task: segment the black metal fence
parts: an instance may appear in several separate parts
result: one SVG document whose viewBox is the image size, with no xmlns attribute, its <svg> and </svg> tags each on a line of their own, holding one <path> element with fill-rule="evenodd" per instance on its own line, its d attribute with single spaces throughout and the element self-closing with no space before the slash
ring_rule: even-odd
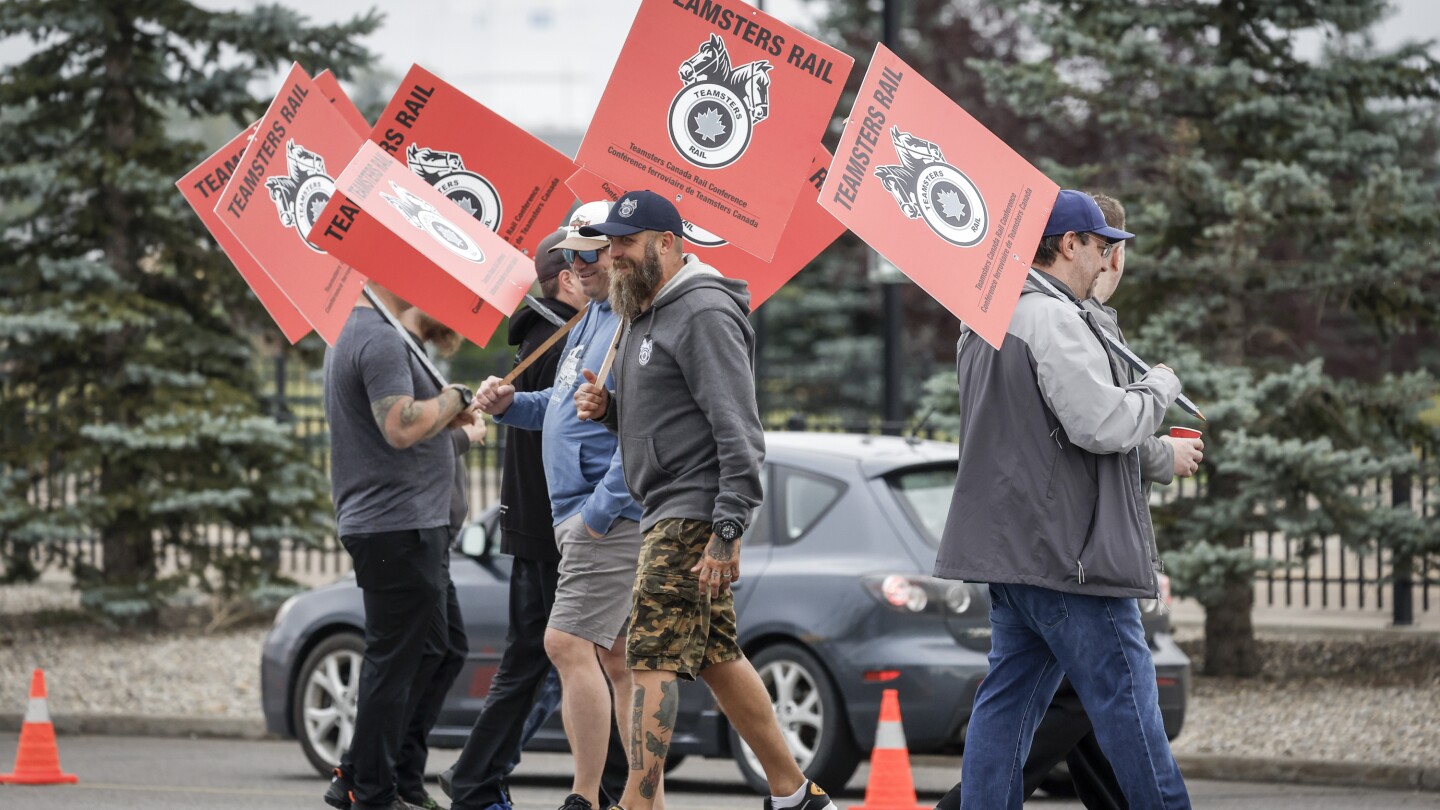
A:
<svg viewBox="0 0 1440 810">
<path fill-rule="evenodd" d="M 1440 607 L 1440 559 L 1432 555 L 1400 558 L 1379 543 L 1348 544 L 1334 538 L 1318 543 L 1304 543 L 1273 531 L 1252 534 L 1251 547 L 1256 557 L 1275 564 L 1256 576 L 1256 604 L 1274 607 L 1389 611 L 1396 625 L 1411 625 L 1416 610 L 1427 613 Z M 329 475 L 328 430 L 324 417 L 317 371 L 277 361 L 269 370 L 266 396 L 275 417 L 291 425 L 309 447 L 317 468 Z M 318 546 L 282 543 L 277 562 L 280 574 L 311 584 L 325 581 L 351 568 L 349 558 L 333 536 Z M 506 428 L 493 424 L 486 445 L 472 449 L 465 460 L 470 476 L 469 492 L 471 516 L 479 514 L 499 497 L 500 460 L 506 440 Z M 1434 520 L 1440 508 L 1440 481 L 1400 477 L 1375 483 L 1374 500 L 1377 508 L 1410 509 Z M 940 438 L 932 427 L 871 420 L 861 422 L 797 415 L 770 420 L 772 429 L 854 433 L 915 434 L 923 438 Z M 99 543 L 94 537 L 79 537 L 31 552 L 38 566 L 67 566 L 76 561 L 99 565 Z M 245 553 L 248 544 L 244 534 L 220 527 L 196 528 L 215 550 L 224 554 Z M 76 482 L 48 482 L 33 495 L 58 503 L 83 490 Z M 1156 490 L 1156 501 L 1197 496 L 1201 485 L 1192 478 Z M 187 562 L 175 548 L 167 548 L 160 567 L 173 568 Z"/>
</svg>

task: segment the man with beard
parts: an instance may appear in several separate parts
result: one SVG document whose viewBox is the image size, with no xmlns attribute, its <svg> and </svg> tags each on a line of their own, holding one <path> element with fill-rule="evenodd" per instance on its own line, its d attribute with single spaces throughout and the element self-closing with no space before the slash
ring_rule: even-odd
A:
<svg viewBox="0 0 1440 810">
<path fill-rule="evenodd" d="M 412 685 L 427 682 L 441 659 L 424 653 L 448 646 L 444 554 L 450 538 L 449 521 L 455 459 L 453 439 L 443 432 L 470 421 L 471 392 L 459 384 L 440 389 L 408 347 L 406 338 L 363 297 L 356 305 L 334 346 L 326 350 L 324 362 L 324 406 L 330 427 L 332 492 L 341 542 L 353 559 L 356 581 L 364 595 L 366 648 L 360 677 L 354 733 L 341 770 L 349 784 L 344 796 L 359 809 L 404 810 L 409 807 L 397 794 L 396 762 L 420 692 Z M 372 282 L 369 290 L 391 312 L 409 309 L 403 300 Z"/>
<path fill-rule="evenodd" d="M 1159 598 L 1158 581 L 1141 512 L 1147 509 L 1137 448 L 1156 431 L 1181 387 L 1173 371 L 1159 364 L 1134 384 L 1116 374 L 1094 314 L 1076 306 L 1090 296 L 1106 262 L 1132 234 L 1107 224 L 1096 201 L 1081 191 L 1063 190 L 1056 198 L 1002 347 L 997 352 L 962 325 L 957 360 L 961 452 L 954 493 L 935 568 L 936 577 L 990 583 L 992 639 L 988 673 L 975 696 L 962 766 L 961 805 L 973 808 L 1020 808 L 1025 794 L 1021 773 L 1041 714 L 1065 676 L 1070 679 L 1130 805 L 1151 808 L 1189 808 L 1189 796 L 1168 745 L 1159 708 L 1154 664 L 1144 633 L 1136 598 Z"/>
<path fill-rule="evenodd" d="M 502 464 L 501 501 L 502 551 L 514 557 L 509 587 L 509 622 L 507 645 L 480 714 L 455 765 L 440 775 L 440 786 L 456 807 L 512 809 L 504 779 L 520 756 L 528 720 L 553 670 L 544 649 L 543 634 L 554 600 L 558 577 L 559 554 L 556 548 L 545 476 L 541 461 L 541 433 L 515 430 L 507 436 Z M 557 317 L 568 320 L 586 300 L 572 271 L 549 248 L 565 237 L 563 229 L 544 237 L 537 248 L 536 271 L 542 294 L 537 303 Z M 509 342 L 517 347 L 515 363 L 521 362 L 558 329 L 532 305 L 520 311 L 510 321 Z M 554 346 L 515 379 L 517 389 L 524 391 L 543 390 L 552 384 L 560 355 L 558 346 Z"/>
<path fill-rule="evenodd" d="M 600 802 L 601 773 L 611 738 L 612 686 L 614 717 L 621 721 L 630 716 L 633 682 L 624 658 L 624 638 L 641 539 L 638 522 L 642 511 L 626 490 L 616 438 L 601 425 L 578 419 L 572 400 L 583 367 L 600 367 L 620 325 L 608 302 L 611 259 L 606 240 L 579 236 L 579 226 L 604 220 L 611 205 L 603 201 L 583 205 L 572 219 L 567 238 L 549 249 L 562 252 L 591 302 L 585 315 L 567 338 L 555 382 L 548 390 L 521 393 L 492 376 L 479 387 L 477 406 L 504 425 L 525 430 L 543 430 L 543 455 L 556 536 L 561 554 L 560 579 L 545 638 L 546 650 L 561 676 L 563 717 L 575 762 L 572 789 L 561 810 L 590 810 Z M 625 764 L 623 747 L 617 746 L 614 764 L 623 775 Z"/>
<path fill-rule="evenodd" d="M 764 808 L 819 810 L 833 806 L 824 790 L 805 779 L 784 742 L 765 687 L 737 644 L 732 584 L 738 578 L 741 537 L 762 496 L 760 478 L 764 441 L 755 399 L 753 373 L 754 334 L 747 320 L 749 296 L 745 282 L 727 279 L 692 255 L 682 254 L 683 223 L 673 204 L 657 193 L 637 190 L 618 199 L 605 222 L 579 229 L 582 236 L 609 236 L 612 264 L 610 304 L 626 323 L 616 356 L 614 392 L 607 391 L 590 368 L 574 398 L 579 418 L 600 420 L 619 435 L 625 482 L 643 508 L 639 529 L 644 533 L 625 653 L 636 683 L 630 735 L 630 776 L 621 805 L 629 810 L 651 810 L 657 794 L 680 703 L 678 678 L 704 678 L 726 718 L 759 759 L 771 789 Z"/>
</svg>

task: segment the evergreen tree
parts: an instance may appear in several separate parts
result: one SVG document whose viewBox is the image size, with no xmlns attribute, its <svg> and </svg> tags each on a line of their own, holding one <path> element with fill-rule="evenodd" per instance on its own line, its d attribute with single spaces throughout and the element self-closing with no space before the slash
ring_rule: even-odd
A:
<svg viewBox="0 0 1440 810">
<path fill-rule="evenodd" d="M 231 596 L 266 585 L 281 538 L 317 539 L 329 521 L 322 479 L 287 426 L 263 414 L 254 369 L 258 335 L 274 343 L 278 333 L 172 185 L 209 150 L 174 133 L 175 118 L 224 116 L 235 130 L 258 117 L 268 101 L 250 92 L 296 59 L 314 71 L 328 67 L 344 76 L 370 58 L 354 40 L 377 27 L 374 11 L 340 25 L 316 27 L 286 9 L 266 5 L 247 12 L 212 12 L 182 1 L 9 0 L 0 19 L 0 37 L 28 38 L 32 52 L 0 74 L 0 296 L 7 302 L 0 323 L 0 534 L 6 542 L 5 577 L 33 577 L 30 553 L 56 555 L 68 539 L 98 535 L 103 552 L 98 570 L 76 564 L 87 602 L 117 615 L 146 615 L 169 593 L 185 585 Z M 224 551 L 209 539 L 220 529 L 247 533 L 253 553 Z M 162 566 L 170 548 L 179 567 Z"/>
<path fill-rule="evenodd" d="M 1142 236 L 1129 250 L 1125 280 L 1114 303 L 1142 356 L 1172 365 L 1208 417 L 1201 495 L 1156 510 L 1162 551 L 1179 594 L 1196 597 L 1206 609 L 1206 673 L 1250 676 L 1259 670 L 1250 616 L 1257 563 L 1247 540 L 1253 531 L 1277 531 L 1310 547 L 1335 535 L 1354 545 L 1379 541 L 1403 565 L 1415 555 L 1440 549 L 1440 529 L 1413 511 L 1394 510 L 1375 482 L 1427 472 L 1416 451 L 1435 448 L 1440 437 L 1419 415 L 1437 393 L 1431 346 L 1440 309 L 1440 267 L 1433 235 L 1440 224 L 1436 195 L 1436 106 L 1440 69 L 1427 43 L 1378 53 L 1367 33 L 1388 9 L 1382 0 L 1174 0 L 1160 4 L 1121 0 L 1008 0 L 994 4 L 1024 23 L 1035 44 L 1017 58 L 973 61 L 987 81 L 987 99 L 1033 121 L 1040 136 L 1006 139 L 1063 185 L 1106 191 L 1129 207 L 1129 228 Z"/>
</svg>

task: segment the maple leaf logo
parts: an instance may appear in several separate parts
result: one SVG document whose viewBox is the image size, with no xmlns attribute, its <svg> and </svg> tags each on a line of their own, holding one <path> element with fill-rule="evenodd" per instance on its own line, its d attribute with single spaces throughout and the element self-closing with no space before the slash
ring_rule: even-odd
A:
<svg viewBox="0 0 1440 810">
<path fill-rule="evenodd" d="M 726 132 L 722 122 L 720 114 L 717 109 L 712 108 L 695 116 L 696 134 L 713 142 Z"/>
<path fill-rule="evenodd" d="M 941 192 L 938 196 L 938 202 L 944 216 L 950 219 L 963 222 L 968 219 L 967 206 L 955 191 L 948 190 Z"/>
<path fill-rule="evenodd" d="M 477 211 L 477 207 L 469 197 L 464 197 L 457 201 L 457 205 L 473 217 Z"/>
</svg>

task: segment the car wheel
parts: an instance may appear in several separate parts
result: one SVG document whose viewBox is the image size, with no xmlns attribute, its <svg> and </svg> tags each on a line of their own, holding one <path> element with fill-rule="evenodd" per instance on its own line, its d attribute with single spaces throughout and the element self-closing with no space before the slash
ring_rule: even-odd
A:
<svg viewBox="0 0 1440 810">
<path fill-rule="evenodd" d="M 328 777 L 339 763 L 341 755 L 349 747 L 353 733 L 361 668 L 364 651 L 364 640 L 360 635 L 352 632 L 339 632 L 325 638 L 307 655 L 296 678 L 292 698 L 292 723 L 307 759 L 320 774 Z"/>
<path fill-rule="evenodd" d="M 861 753 L 856 746 L 839 693 L 814 655 L 797 645 L 778 644 L 761 650 L 751 660 L 769 695 L 784 739 L 797 764 L 806 776 L 828 791 L 840 791 L 849 780 L 861 759 Z M 732 727 L 729 731 L 732 753 L 744 778 L 755 791 L 768 794 L 768 784 L 758 758 Z"/>
</svg>

